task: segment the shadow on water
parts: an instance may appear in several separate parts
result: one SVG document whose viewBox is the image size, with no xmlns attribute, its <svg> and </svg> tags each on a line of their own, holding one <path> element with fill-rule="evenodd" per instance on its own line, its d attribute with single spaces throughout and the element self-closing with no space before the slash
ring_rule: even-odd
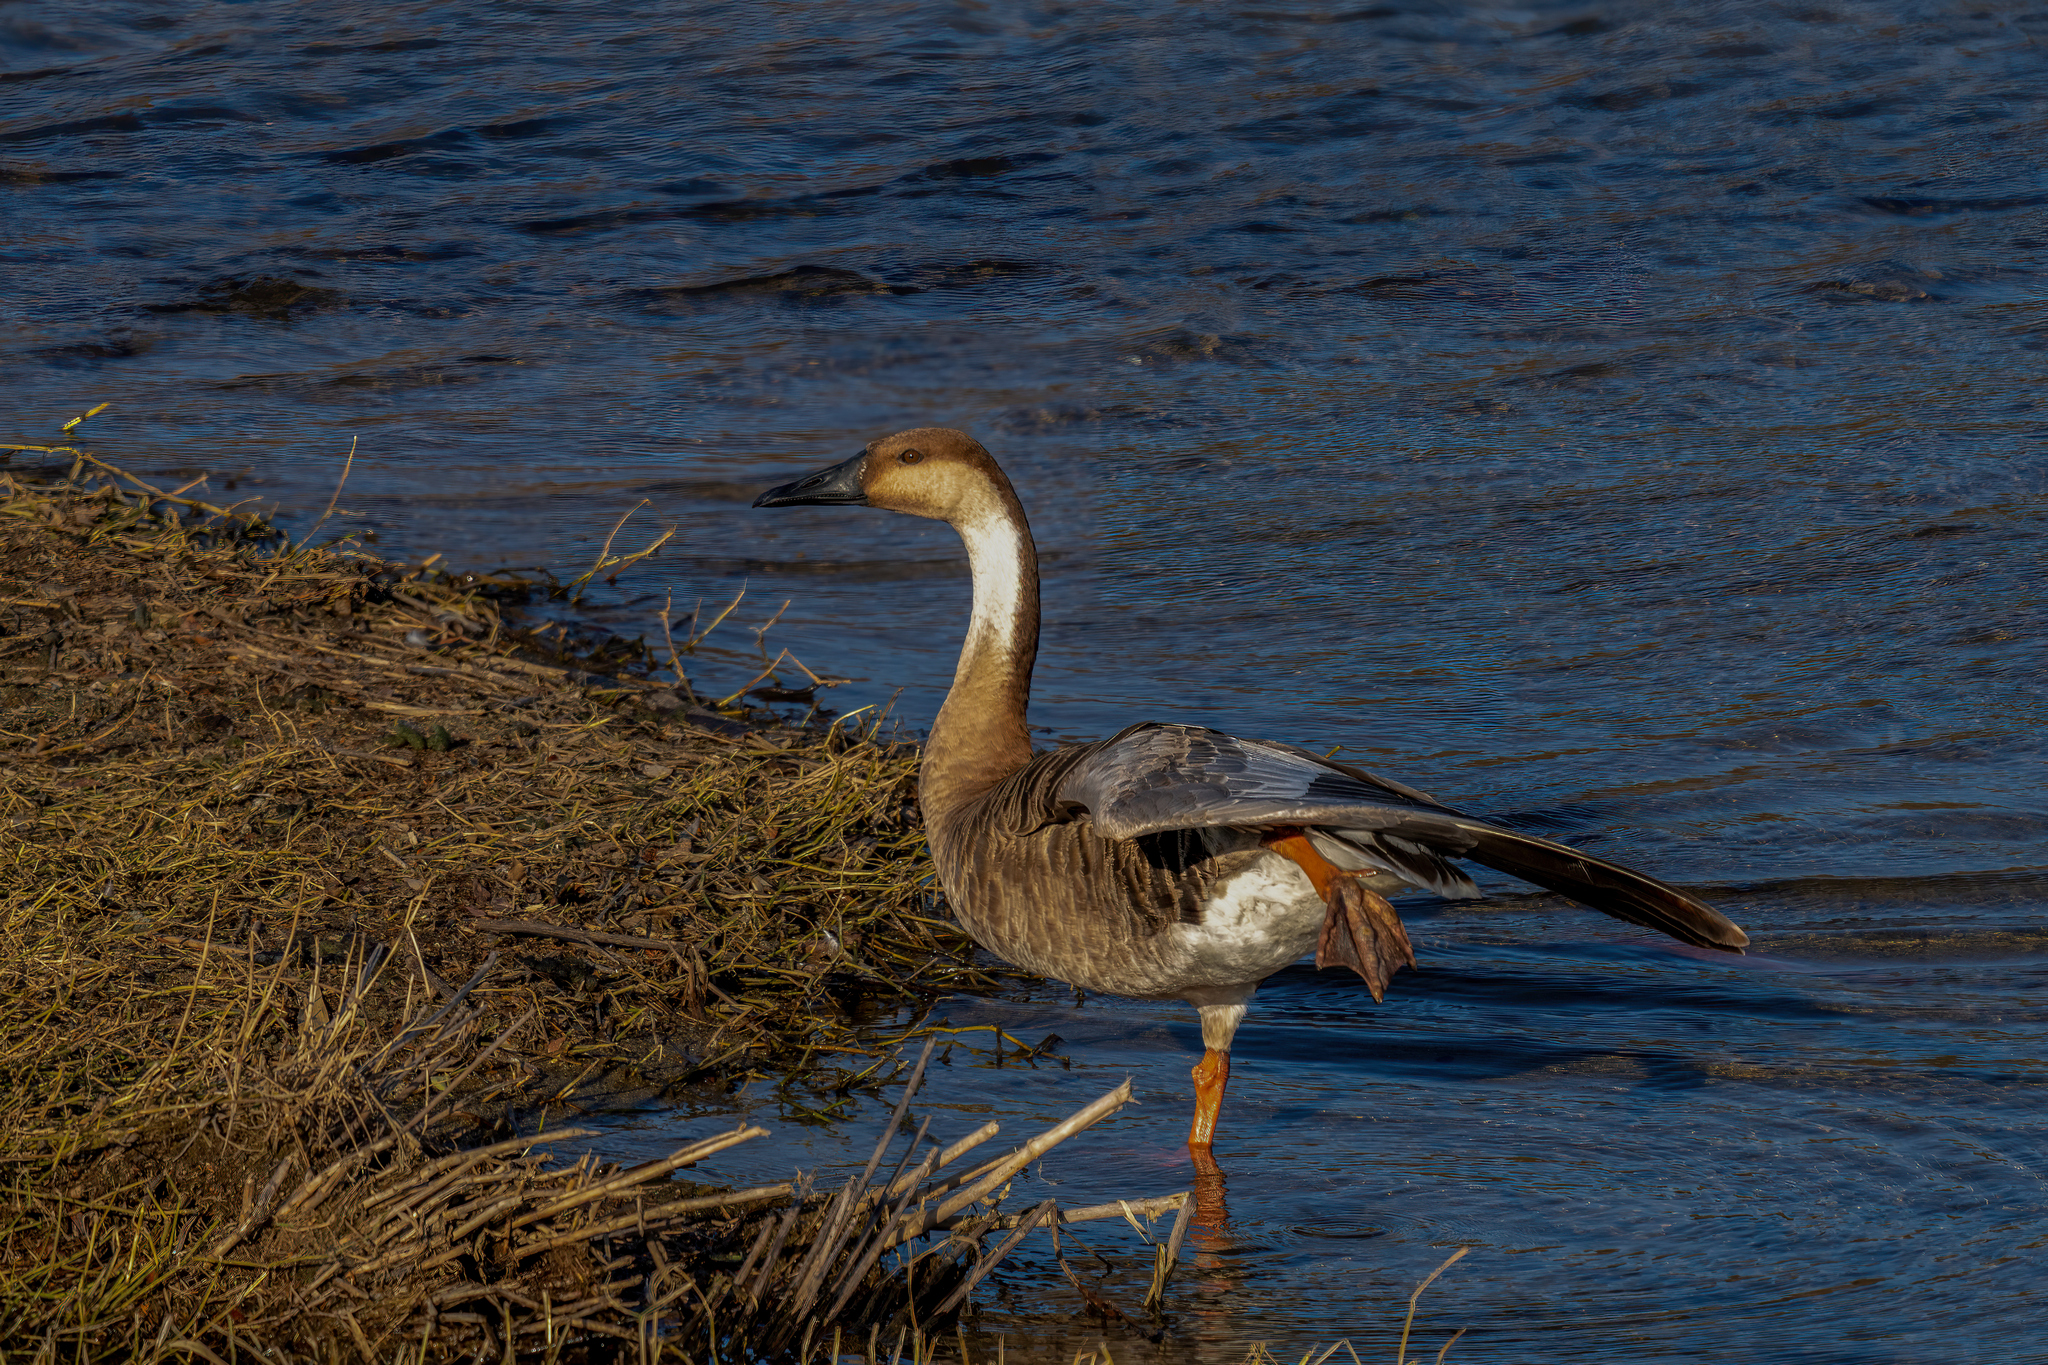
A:
<svg viewBox="0 0 2048 1365">
<path fill-rule="evenodd" d="M 2043 271 L 2048 229 L 2038 56 L 2048 20 L 2012 7 L 1643 6 L 1221 6 L 683 5 L 653 19 L 608 5 L 191 8 L 108 3 L 0 12 L 0 166 L 11 430 L 26 441 L 109 399 L 80 433 L 129 468 L 199 474 L 310 525 L 356 449 L 338 520 L 390 552 L 582 570 L 623 510 L 681 534 L 661 556 L 584 598 L 590 622 L 630 635 L 746 588 L 734 641 L 792 601 L 769 640 L 848 682 L 830 700 L 927 720 L 949 680 L 968 584 L 950 532 L 864 513 L 752 515 L 752 494 L 890 430 L 939 422 L 973 429 L 1013 473 L 1045 555 L 1046 624 L 1034 715 L 1049 737 L 1100 735 L 1149 714 L 1306 743 L 1698 889 L 1754 934 L 1748 958 L 1691 953 L 1494 878 L 1485 902 L 1406 905 L 1423 961 L 1381 1005 L 1302 966 L 1272 980 L 1243 1033 L 1220 1145 L 1231 1216 L 1172 1294 L 1165 1339 L 1117 1338 L 1116 1357 L 1239 1361 L 1255 1339 L 1290 1357 L 1343 1335 L 1388 1357 L 1411 1288 L 1457 1244 L 1475 1247 L 1423 1300 L 1426 1354 L 1464 1325 L 1453 1360 L 1856 1362 L 2032 1357 L 2048 1158 L 2040 1117 L 2048 808 L 2043 807 Z M 942 1007 L 954 1021 L 1060 1034 L 1066 1065 L 955 1057 L 931 1087 L 937 1124 L 1047 1123 L 1129 1071 L 1144 1101 L 1018 1182 L 1097 1199 L 1186 1188 L 1191 1012 L 1046 992 Z M 1102 1334 L 1035 1243 L 991 1288 L 973 1339 L 1065 1361 Z M 760 1175 L 867 1151 L 878 1116 L 780 1129 Z M 663 1151 L 679 1113 L 618 1116 L 612 1141 Z M 751 676 L 738 648 L 689 661 L 719 693 Z M 1133 1233 L 1095 1224 L 1107 1265 L 1143 1252 Z M 707 1105 L 775 1117 L 767 1091 Z"/>
</svg>

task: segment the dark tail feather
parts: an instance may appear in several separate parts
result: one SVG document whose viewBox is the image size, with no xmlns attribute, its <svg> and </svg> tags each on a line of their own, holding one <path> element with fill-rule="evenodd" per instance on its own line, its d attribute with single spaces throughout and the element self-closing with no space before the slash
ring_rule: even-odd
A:
<svg viewBox="0 0 2048 1365">
<path fill-rule="evenodd" d="M 1565 845 L 1488 826 L 1467 826 L 1475 842 L 1462 856 L 1569 897 L 1615 918 L 1655 929 L 1689 944 L 1740 953 L 1749 940 L 1743 930 L 1706 904 L 1667 884 Z"/>
</svg>

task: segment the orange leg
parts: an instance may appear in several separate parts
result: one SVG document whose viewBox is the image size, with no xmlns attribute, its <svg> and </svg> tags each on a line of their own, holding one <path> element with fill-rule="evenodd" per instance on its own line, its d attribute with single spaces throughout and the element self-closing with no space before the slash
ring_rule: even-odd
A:
<svg viewBox="0 0 2048 1365">
<path fill-rule="evenodd" d="M 1229 1053 L 1208 1048 L 1202 1061 L 1190 1071 L 1196 1086 L 1196 1107 L 1187 1145 L 1201 1156 L 1205 1156 L 1212 1145 L 1213 1136 L 1230 1070 Z"/>
<path fill-rule="evenodd" d="M 1341 870 L 1321 855 L 1302 829 L 1285 827 L 1271 831 L 1262 841 L 1266 847 L 1299 865 L 1328 909 L 1317 947 L 1316 967 L 1349 966 L 1363 978 L 1377 1003 L 1400 966 L 1416 967 L 1412 946 L 1400 921 L 1389 902 L 1367 888 L 1360 874 Z"/>
<path fill-rule="evenodd" d="M 1321 855 L 1301 829 L 1283 828 L 1272 832 L 1262 840 L 1264 846 L 1297 863 L 1308 876 L 1316 892 L 1327 902 L 1335 880 L 1345 874 Z"/>
</svg>

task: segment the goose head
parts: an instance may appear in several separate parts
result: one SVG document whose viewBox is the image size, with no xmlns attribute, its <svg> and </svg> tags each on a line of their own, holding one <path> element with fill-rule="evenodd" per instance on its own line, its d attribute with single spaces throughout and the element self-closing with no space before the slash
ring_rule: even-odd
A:
<svg viewBox="0 0 2048 1365">
<path fill-rule="evenodd" d="M 1004 516 L 1016 500 L 1008 481 L 981 443 L 961 432 L 942 428 L 918 428 L 879 438 L 852 458 L 764 492 L 752 503 L 755 508 L 809 505 L 874 507 L 968 526 Z"/>
<path fill-rule="evenodd" d="M 875 440 L 853 458 L 761 493 L 753 506 L 868 506 L 948 522 L 960 536 L 967 551 L 973 586 L 973 606 L 952 686 L 932 726 L 921 771 L 921 793 L 928 816 L 955 808 L 1030 759 L 1032 747 L 1025 719 L 1039 628 L 1038 561 L 1023 510 L 1009 481 L 979 442 L 957 430 L 921 427 Z"/>
</svg>

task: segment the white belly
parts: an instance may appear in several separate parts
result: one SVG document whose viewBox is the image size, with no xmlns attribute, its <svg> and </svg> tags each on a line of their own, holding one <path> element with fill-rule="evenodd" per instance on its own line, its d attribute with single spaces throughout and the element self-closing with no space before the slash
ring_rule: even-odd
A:
<svg viewBox="0 0 2048 1365">
<path fill-rule="evenodd" d="M 1201 908 L 1202 924 L 1176 924 L 1170 928 L 1185 956 L 1185 984 L 1192 986 L 1225 986 L 1256 984 L 1314 949 L 1326 908 L 1300 867 L 1279 856 L 1268 856 L 1216 886 Z"/>
<path fill-rule="evenodd" d="M 1176 924 L 1170 929 L 1184 955 L 1185 985 L 1199 987 L 1253 985 L 1314 950 L 1326 913 L 1326 905 L 1297 863 L 1271 854 L 1217 885 L 1202 906 L 1201 925 Z M 1402 879 L 1383 873 L 1366 879 L 1366 887 L 1383 895 L 1407 889 Z"/>
</svg>

